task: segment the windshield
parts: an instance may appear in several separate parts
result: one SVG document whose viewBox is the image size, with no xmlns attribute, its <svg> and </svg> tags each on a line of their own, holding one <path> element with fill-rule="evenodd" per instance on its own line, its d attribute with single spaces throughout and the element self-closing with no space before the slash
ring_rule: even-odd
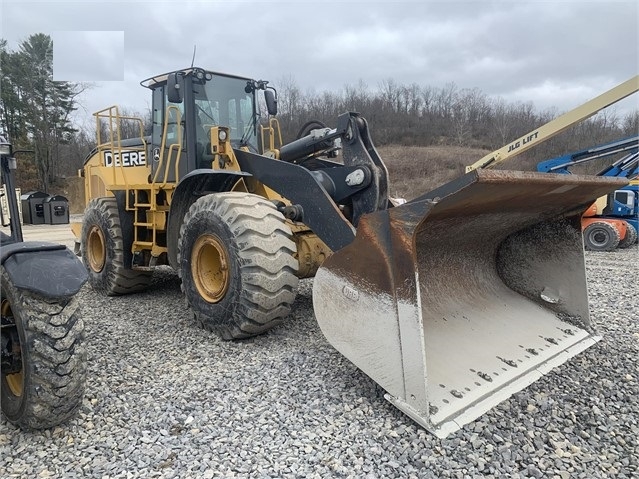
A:
<svg viewBox="0 0 639 479">
<path fill-rule="evenodd" d="M 226 126 L 230 128 L 231 141 L 237 146 L 241 142 L 257 149 L 257 141 L 255 133 L 255 127 L 256 121 L 253 97 L 253 93 L 246 93 L 245 88 L 248 80 L 237 78 L 231 78 L 217 75 L 213 75 L 212 79 L 201 84 L 194 82 L 193 87 L 198 141 L 202 139 L 208 139 L 208 133 L 211 126 Z"/>
</svg>

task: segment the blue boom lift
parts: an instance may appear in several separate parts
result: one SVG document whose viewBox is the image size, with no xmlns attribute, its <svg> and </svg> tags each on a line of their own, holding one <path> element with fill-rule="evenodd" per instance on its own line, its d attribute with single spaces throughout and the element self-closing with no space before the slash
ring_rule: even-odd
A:
<svg viewBox="0 0 639 479">
<path fill-rule="evenodd" d="M 631 180 L 630 184 L 612 192 L 596 201 L 596 214 L 592 217 L 608 223 L 592 222 L 584 230 L 584 242 L 587 249 L 600 250 L 610 250 L 619 247 L 623 248 L 628 247 L 636 243 L 639 229 L 639 183 L 636 179 L 639 173 L 639 135 L 608 143 L 540 162 L 537 166 L 537 171 L 544 172 L 571 174 L 569 168 L 575 165 L 599 159 L 618 154 L 626 154 L 596 174 L 598 176 L 619 177 Z M 622 220 L 626 222 L 626 235 L 618 240 L 610 227 L 610 220 Z"/>
</svg>

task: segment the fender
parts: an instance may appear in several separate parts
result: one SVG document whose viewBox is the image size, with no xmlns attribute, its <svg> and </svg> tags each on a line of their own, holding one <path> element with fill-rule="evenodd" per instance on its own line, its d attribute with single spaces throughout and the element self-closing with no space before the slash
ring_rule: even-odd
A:
<svg viewBox="0 0 639 479">
<path fill-rule="evenodd" d="M 71 297 L 77 293 L 88 278 L 87 270 L 79 259 L 67 248 L 63 245 L 43 242 L 18 242 L 20 243 L 3 244 L 0 260 L 16 288 L 29 291 L 47 298 Z"/>
<path fill-rule="evenodd" d="M 230 191 L 240 178 L 253 176 L 249 173 L 238 171 L 226 171 L 206 169 L 197 169 L 184 176 L 176 187 L 171 200 L 171 206 L 167 222 L 167 245 L 169 264 L 177 271 L 177 253 L 179 232 L 185 215 L 190 207 L 199 197 L 212 193 Z"/>
</svg>

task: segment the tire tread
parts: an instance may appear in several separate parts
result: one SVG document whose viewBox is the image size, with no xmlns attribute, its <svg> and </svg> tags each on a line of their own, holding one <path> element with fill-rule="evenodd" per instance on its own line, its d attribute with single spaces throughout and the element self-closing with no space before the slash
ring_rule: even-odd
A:
<svg viewBox="0 0 639 479">
<path fill-rule="evenodd" d="M 85 248 L 85 233 L 84 228 L 89 228 L 88 224 L 83 224 L 82 243 L 82 257 L 90 274 L 90 283 L 94 288 L 102 291 L 110 296 L 114 296 L 135 293 L 145 290 L 151 282 L 152 272 L 148 271 L 139 271 L 127 268 L 124 263 L 124 240 L 117 202 L 116 198 L 102 197 L 91 200 L 86 209 L 85 218 L 91 213 L 95 213 L 104 221 L 105 233 L 109 235 L 113 241 L 112 259 L 106 272 L 95 273 L 89 268 L 84 254 Z"/>
<path fill-rule="evenodd" d="M 632 246 L 637 243 L 638 237 L 638 233 L 634 226 L 630 223 L 626 221 L 626 225 L 627 229 L 626 232 L 626 236 L 620 241 L 618 247 L 623 249 L 624 248 L 628 248 Z"/>
<path fill-rule="evenodd" d="M 14 287 L 5 271 L 2 267 L 2 281 L 3 293 L 10 301 L 13 314 L 17 326 L 23 328 L 25 341 L 20 347 L 28 349 L 22 358 L 28 358 L 23 367 L 24 373 L 23 394 L 20 400 L 22 405 L 14 415 L 8 414 L 5 404 L 9 404 L 4 385 L 2 396 L 3 411 L 11 423 L 27 429 L 42 429 L 51 427 L 67 421 L 76 414 L 81 405 L 84 394 L 87 372 L 84 324 L 76 298 L 47 299 L 29 292 L 23 292 Z"/>
<path fill-rule="evenodd" d="M 203 327 L 216 333 L 225 340 L 248 338 L 265 332 L 281 323 L 284 317 L 288 315 L 295 297 L 298 283 L 297 273 L 296 246 L 292 239 L 292 234 L 283 217 L 273 204 L 260 196 L 239 192 L 227 192 L 209 195 L 201 198 L 193 204 L 185 216 L 180 233 L 181 238 L 185 235 L 187 227 L 194 217 L 204 214 L 215 214 L 224 222 L 235 236 L 235 243 L 238 247 L 237 254 L 241 260 L 240 268 L 242 279 L 242 289 L 239 294 L 237 305 L 224 323 L 191 306 L 196 319 Z M 180 247 L 178 254 L 178 264 L 181 265 L 184 254 Z M 179 268 L 179 274 L 182 279 L 182 268 Z"/>
<path fill-rule="evenodd" d="M 583 233 L 585 249 L 593 251 L 612 251 L 618 247 L 620 240 L 620 236 L 618 230 L 608 222 L 604 221 L 597 221 L 590 224 L 585 228 Z M 608 240 L 603 244 L 594 243 L 591 239 L 591 235 L 598 229 L 603 230 L 608 236 Z"/>
</svg>

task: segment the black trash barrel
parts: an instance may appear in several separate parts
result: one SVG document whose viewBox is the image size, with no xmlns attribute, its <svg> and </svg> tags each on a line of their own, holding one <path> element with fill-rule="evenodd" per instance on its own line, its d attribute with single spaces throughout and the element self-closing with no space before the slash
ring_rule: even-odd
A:
<svg viewBox="0 0 639 479">
<path fill-rule="evenodd" d="M 55 195 L 49 197 L 44 200 L 44 212 L 45 222 L 48 224 L 69 224 L 69 207 L 67 198 L 60 195 Z"/>
<path fill-rule="evenodd" d="M 49 196 L 48 194 L 40 191 L 31 191 L 21 195 L 22 208 L 23 212 L 23 224 L 45 224 L 44 202 Z"/>
</svg>

